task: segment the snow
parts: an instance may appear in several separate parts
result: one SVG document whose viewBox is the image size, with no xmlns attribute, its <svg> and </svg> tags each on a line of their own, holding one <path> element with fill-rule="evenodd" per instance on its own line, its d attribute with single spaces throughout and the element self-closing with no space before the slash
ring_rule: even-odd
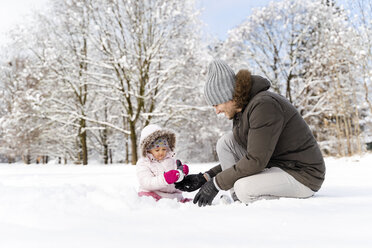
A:
<svg viewBox="0 0 372 248">
<path fill-rule="evenodd" d="M 163 200 L 156 202 L 149 198 L 137 198 L 137 182 L 134 165 L 101 165 L 97 164 L 85 166 L 71 165 L 46 165 L 0 164 L 0 247 L 12 248 L 21 247 L 33 248 L 116 247 L 175 247 L 179 248 L 186 247 L 342 247 L 372 247 L 371 229 L 372 225 L 372 153 L 361 156 L 341 159 L 326 158 L 327 170 L 326 180 L 322 188 L 312 199 L 295 199 L 261 200 L 248 205 L 237 203 L 224 205 L 216 198 L 213 206 L 200 208 L 191 203 L 182 204 L 172 200 Z M 189 164 L 191 173 L 208 170 L 215 163 L 203 164 Z M 195 192 L 184 194 L 189 197 L 194 196 Z"/>
</svg>

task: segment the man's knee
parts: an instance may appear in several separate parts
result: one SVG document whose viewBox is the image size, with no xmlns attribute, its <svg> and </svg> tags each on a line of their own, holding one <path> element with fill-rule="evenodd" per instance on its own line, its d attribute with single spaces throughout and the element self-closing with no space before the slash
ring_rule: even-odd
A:
<svg viewBox="0 0 372 248">
<path fill-rule="evenodd" d="M 217 142 L 216 146 L 216 150 L 219 155 L 221 151 L 231 150 L 231 145 L 233 138 L 234 140 L 233 133 L 231 132 L 224 134 Z"/>
<path fill-rule="evenodd" d="M 235 195 L 237 199 L 238 200 L 243 203 L 247 204 L 263 199 L 269 200 L 274 199 L 280 199 L 278 198 L 280 197 L 276 196 L 261 194 L 260 195 L 259 190 L 257 191 L 251 183 L 250 187 L 248 182 L 248 184 L 243 180 L 239 180 L 235 182 L 234 187 Z"/>
<path fill-rule="evenodd" d="M 254 197 L 254 193 L 250 187 L 247 187 L 247 186 L 246 182 L 243 182 L 243 180 L 237 180 L 234 184 L 234 186 L 233 186 L 236 196 L 240 201 L 245 203 L 248 202 L 251 197 Z"/>
<path fill-rule="evenodd" d="M 279 168 L 273 167 L 262 172 L 254 175 L 242 178 L 236 181 L 234 185 L 234 190 L 238 199 L 245 203 L 251 202 L 253 198 L 254 199 L 264 198 L 265 199 L 284 197 L 297 198 L 306 198 L 311 197 L 314 193 L 313 191 L 304 185 L 299 182 L 286 172 Z"/>
</svg>

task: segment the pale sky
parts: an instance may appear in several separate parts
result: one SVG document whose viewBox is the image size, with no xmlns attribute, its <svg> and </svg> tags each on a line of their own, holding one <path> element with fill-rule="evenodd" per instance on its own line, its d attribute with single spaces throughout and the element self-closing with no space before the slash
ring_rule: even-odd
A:
<svg viewBox="0 0 372 248">
<path fill-rule="evenodd" d="M 223 40 L 227 37 L 227 31 L 241 23 L 247 16 L 251 15 L 253 7 L 254 8 L 266 6 L 271 1 L 280 1 L 278 0 L 197 0 L 197 7 L 202 9 L 201 18 L 206 25 L 205 30 L 210 34 Z M 49 1 L 54 1 L 52 0 L 1 0 L 0 11 L 0 46 L 8 37 L 6 33 L 10 29 L 14 28 L 18 24 L 25 22 L 26 17 L 32 13 L 32 11 L 39 11 L 46 7 Z M 338 0 L 338 2 L 345 2 L 342 0 Z"/>
<path fill-rule="evenodd" d="M 227 37 L 227 31 L 238 25 L 248 17 L 252 14 L 252 9 L 265 6 L 272 1 L 279 1 L 277 0 L 197 0 L 197 6 L 203 10 L 201 17 L 202 21 L 207 25 L 205 30 L 210 34 L 215 36 L 223 40 Z"/>
<path fill-rule="evenodd" d="M 49 0 L 1 0 L 0 4 L 0 44 L 5 42 L 8 37 L 7 32 L 18 24 L 22 24 L 25 20 L 27 16 L 30 16 L 33 10 L 37 11 L 45 7 Z"/>
<path fill-rule="evenodd" d="M 271 0 L 197 0 L 197 7 L 204 9 L 201 16 L 202 20 L 206 23 L 206 31 L 215 36 L 221 39 L 225 39 L 227 35 L 227 30 L 241 23 L 251 12 L 252 8 L 264 6 Z M 27 15 L 31 14 L 33 9 L 37 11 L 45 7 L 48 2 L 54 0 L 1 0 L 0 17 L 0 43 L 3 43 L 8 37 L 6 34 L 8 30 L 14 28 L 18 24 L 22 24 L 25 20 Z"/>
</svg>

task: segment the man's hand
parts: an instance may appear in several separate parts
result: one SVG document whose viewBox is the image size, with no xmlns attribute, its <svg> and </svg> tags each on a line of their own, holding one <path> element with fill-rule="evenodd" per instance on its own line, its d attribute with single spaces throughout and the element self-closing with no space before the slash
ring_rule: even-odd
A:
<svg viewBox="0 0 372 248">
<path fill-rule="evenodd" d="M 202 186 L 198 193 L 196 195 L 193 201 L 194 204 L 198 203 L 198 205 L 199 207 L 209 205 L 211 205 L 213 200 L 217 194 L 218 192 L 218 190 L 214 184 L 213 180 L 210 180 Z"/>
<path fill-rule="evenodd" d="M 180 190 L 183 191 L 191 192 L 196 190 L 198 189 L 207 182 L 207 179 L 202 175 L 204 174 L 200 173 L 198 174 L 192 174 L 185 176 L 183 180 L 181 182 L 177 183 L 175 183 L 175 187 Z"/>
</svg>

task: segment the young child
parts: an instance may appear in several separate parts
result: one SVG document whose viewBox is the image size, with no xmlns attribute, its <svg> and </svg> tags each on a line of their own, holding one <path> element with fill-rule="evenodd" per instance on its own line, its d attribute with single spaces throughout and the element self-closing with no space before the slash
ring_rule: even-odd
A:
<svg viewBox="0 0 372 248">
<path fill-rule="evenodd" d="M 140 188 L 138 195 L 141 196 L 148 196 L 153 197 L 157 201 L 163 198 L 176 199 L 181 202 L 187 202 L 191 200 L 182 196 L 182 191 L 175 188 L 174 183 L 182 180 L 184 176 L 188 174 L 189 170 L 187 165 L 183 164 L 179 161 L 174 159 L 174 151 L 176 139 L 175 135 L 172 131 L 163 129 L 157 125 L 148 125 L 142 130 L 140 140 L 140 149 L 141 157 L 137 163 L 137 176 Z"/>
</svg>

